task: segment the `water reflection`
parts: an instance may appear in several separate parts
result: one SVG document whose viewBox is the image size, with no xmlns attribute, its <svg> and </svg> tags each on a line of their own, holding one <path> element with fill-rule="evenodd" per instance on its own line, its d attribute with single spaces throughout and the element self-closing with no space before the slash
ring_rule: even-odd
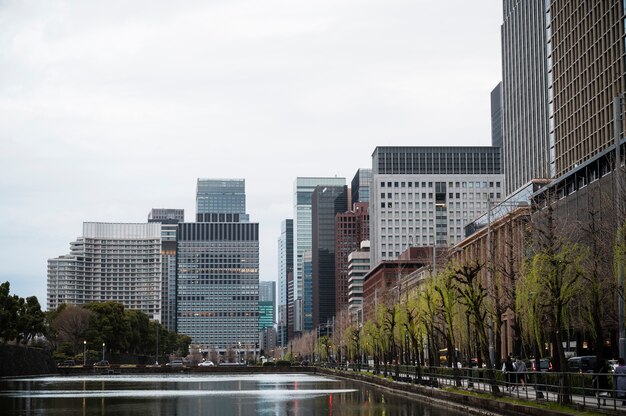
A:
<svg viewBox="0 0 626 416">
<path fill-rule="evenodd" d="M 426 406 L 401 395 L 384 394 L 379 390 L 351 382 L 307 374 L 253 375 L 186 375 L 141 376 L 103 375 L 6 380 L 0 381 L 0 407 L 3 415 L 11 416 L 22 415 L 186 415 L 295 415 L 423 415 L 436 416 L 461 414 Z"/>
</svg>

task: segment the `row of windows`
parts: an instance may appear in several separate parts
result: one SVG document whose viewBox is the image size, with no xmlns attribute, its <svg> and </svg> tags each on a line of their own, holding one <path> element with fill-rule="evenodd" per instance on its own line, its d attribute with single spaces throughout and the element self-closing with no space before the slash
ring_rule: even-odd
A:
<svg viewBox="0 0 626 416">
<path fill-rule="evenodd" d="M 448 187 L 451 188 L 455 187 L 458 188 L 477 188 L 475 189 L 484 188 L 494 188 L 492 187 L 500 188 L 502 184 L 498 181 L 477 181 L 473 182 L 463 181 L 457 181 L 455 182 L 448 182 Z M 414 187 L 419 189 L 420 185 L 420 182 L 416 181 L 415 182 L 409 181 L 388 181 L 386 182 L 381 182 L 380 186 L 389 188 L 393 187 L 398 188 L 398 187 L 403 188 L 407 187 L 410 188 Z M 425 182 L 425 181 L 421 183 L 421 188 L 433 188 L 433 182 Z M 445 187 L 445 182 L 442 182 L 443 186 Z M 435 184 L 439 184 L 438 182 Z"/>
</svg>

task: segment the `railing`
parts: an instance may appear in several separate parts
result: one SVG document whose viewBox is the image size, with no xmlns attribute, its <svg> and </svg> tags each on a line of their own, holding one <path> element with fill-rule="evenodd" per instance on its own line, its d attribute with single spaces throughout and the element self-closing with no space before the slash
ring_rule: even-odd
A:
<svg viewBox="0 0 626 416">
<path fill-rule="evenodd" d="M 606 410 L 610 409 L 626 411 L 626 398 L 617 397 L 615 386 L 615 375 L 611 373 L 568 373 L 546 372 L 516 372 L 510 373 L 494 370 L 495 384 L 500 394 L 522 400 L 549 402 L 568 402 L 578 406 L 587 407 L 591 406 Z M 492 394 L 493 386 L 488 377 L 487 370 L 478 368 L 463 368 L 455 369 L 444 367 L 421 367 L 387 364 L 387 376 L 397 381 L 423 385 L 432 388 L 440 388 L 444 387 L 466 389 Z M 375 367 L 361 364 L 352 364 L 348 366 L 334 366 L 326 364 L 326 366 L 349 371 L 384 374 L 384 364 Z"/>
</svg>

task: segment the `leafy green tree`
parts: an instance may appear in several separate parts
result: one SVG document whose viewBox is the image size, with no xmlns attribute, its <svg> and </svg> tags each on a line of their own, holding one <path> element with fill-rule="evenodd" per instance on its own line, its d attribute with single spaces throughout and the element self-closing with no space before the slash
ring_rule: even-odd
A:
<svg viewBox="0 0 626 416">
<path fill-rule="evenodd" d="M 128 352 L 131 338 L 131 332 L 129 323 L 125 316 L 123 304 L 114 302 L 87 303 L 83 307 L 92 312 L 88 333 L 88 339 L 98 344 L 104 343 L 107 350 L 115 352 Z"/>
<path fill-rule="evenodd" d="M 0 338 L 5 345 L 7 342 L 15 340 L 18 336 L 18 310 L 19 306 L 17 296 L 10 296 L 10 284 L 7 280 L 7 282 L 0 284 Z"/>
<path fill-rule="evenodd" d="M 18 330 L 22 336 L 22 342 L 28 345 L 35 336 L 40 334 L 44 334 L 46 330 L 45 319 L 45 315 L 42 309 L 36 296 L 29 296 L 25 301 L 20 309 L 19 326 Z"/>
</svg>

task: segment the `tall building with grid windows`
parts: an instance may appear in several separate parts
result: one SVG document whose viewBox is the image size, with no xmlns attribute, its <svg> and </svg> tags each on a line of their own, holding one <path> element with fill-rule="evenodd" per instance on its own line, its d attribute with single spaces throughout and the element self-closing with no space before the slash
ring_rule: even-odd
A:
<svg viewBox="0 0 626 416">
<path fill-rule="evenodd" d="M 161 286 L 162 318 L 161 322 L 169 331 L 175 331 L 176 327 L 176 295 L 177 291 L 176 266 L 176 235 L 179 222 L 184 222 L 184 209 L 169 209 L 157 208 L 151 210 L 148 216 L 148 223 L 156 222 L 161 224 L 161 250 L 162 282 Z"/>
<path fill-rule="evenodd" d="M 503 192 L 509 194 L 536 178 L 554 178 L 554 134 L 551 117 L 550 64 L 549 9 L 545 8 L 549 1 L 542 0 L 503 0 L 502 47 L 502 127 L 503 131 L 502 154 L 506 185 Z"/>
<path fill-rule="evenodd" d="M 304 305 L 304 263 L 303 259 L 304 253 L 312 250 L 312 223 L 311 210 L 312 196 L 313 192 L 317 186 L 342 186 L 346 185 L 346 179 L 334 177 L 297 177 L 294 186 L 294 212 L 293 225 L 294 271 L 293 287 L 294 297 L 294 332 L 302 331 L 303 318 L 304 312 L 302 308 Z"/>
<path fill-rule="evenodd" d="M 489 204 L 497 202 L 503 198 L 503 177 L 500 166 L 500 149 L 496 147 L 376 147 L 372 157 L 373 177 L 370 192 L 370 233 L 372 268 L 382 260 L 394 260 L 410 246 L 444 247 L 462 240 L 464 226 L 489 208 Z"/>
<path fill-rule="evenodd" d="M 293 219 L 285 219 L 281 224 L 281 234 L 278 240 L 278 299 L 277 297 L 278 311 L 277 342 L 279 346 L 283 347 L 287 345 L 288 339 L 288 329 L 290 325 L 293 330 L 293 314 L 289 314 L 289 310 L 293 311 L 293 291 L 289 291 L 289 276 L 293 274 Z"/>
<path fill-rule="evenodd" d="M 161 288 L 162 280 L 161 257 L 161 223 L 106 223 L 84 222 L 82 236 L 70 244 L 70 254 L 53 259 L 48 260 L 47 289 L 47 309 L 52 310 L 64 303 L 79 304 L 113 301 L 123 304 L 126 308 L 139 310 L 145 313 L 152 319 L 161 321 Z"/>
<path fill-rule="evenodd" d="M 258 349 L 259 327 L 259 224 L 248 222 L 248 215 L 245 211 L 245 181 L 238 179 L 199 179 L 197 191 L 197 223 L 179 223 L 177 238 L 177 332 L 188 335 L 203 349 L 213 349 L 222 354 L 231 348 Z"/>
</svg>

